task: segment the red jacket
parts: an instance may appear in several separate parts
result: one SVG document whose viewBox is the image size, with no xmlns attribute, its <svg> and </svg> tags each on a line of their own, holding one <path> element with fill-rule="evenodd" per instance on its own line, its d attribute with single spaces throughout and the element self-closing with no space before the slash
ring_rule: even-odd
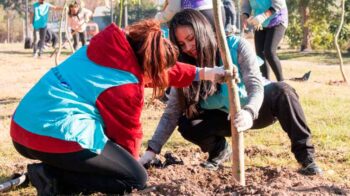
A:
<svg viewBox="0 0 350 196">
<path fill-rule="evenodd" d="M 144 100 L 144 75 L 137 61 L 136 57 L 123 32 L 114 24 L 112 24 L 95 36 L 91 41 L 88 47 L 87 52 L 88 59 L 99 65 L 129 72 L 137 77 L 139 83 L 132 83 L 115 86 L 106 89 L 98 96 L 96 101 L 93 106 L 97 108 L 103 121 L 105 135 L 112 141 L 118 144 L 127 150 L 138 160 L 139 154 L 139 150 L 141 145 L 142 135 L 142 130 L 140 118 Z M 78 143 L 35 134 L 28 131 L 20 127 L 14 120 L 11 125 L 11 135 L 13 140 L 29 148 L 43 152 L 56 153 L 64 153 L 82 150 Z M 169 86 L 182 87 L 190 85 L 196 74 L 196 68 L 191 65 L 178 63 L 168 70 Z"/>
</svg>

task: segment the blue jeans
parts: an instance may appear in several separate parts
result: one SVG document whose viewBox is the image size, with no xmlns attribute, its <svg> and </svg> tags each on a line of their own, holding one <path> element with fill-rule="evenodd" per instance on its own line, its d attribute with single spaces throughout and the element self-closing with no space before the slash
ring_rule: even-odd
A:
<svg viewBox="0 0 350 196">
<path fill-rule="evenodd" d="M 43 48 L 43 47 L 45 43 L 45 39 L 47 30 L 47 27 L 43 27 L 45 28 L 34 29 L 33 34 L 33 54 L 36 54 L 38 49 L 39 49 L 39 55 L 41 55 L 43 51 L 42 52 Z M 39 33 L 39 42 L 37 42 L 37 33 Z"/>
</svg>

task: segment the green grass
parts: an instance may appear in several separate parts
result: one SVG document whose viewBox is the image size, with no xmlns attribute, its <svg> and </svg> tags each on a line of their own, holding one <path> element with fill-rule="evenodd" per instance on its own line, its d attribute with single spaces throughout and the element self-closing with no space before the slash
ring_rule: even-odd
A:
<svg viewBox="0 0 350 196">
<path fill-rule="evenodd" d="M 312 70 L 311 79 L 307 82 L 294 82 L 288 81 L 297 91 L 313 136 L 313 140 L 316 150 L 316 159 L 325 172 L 325 178 L 332 181 L 350 186 L 350 86 L 342 85 L 327 85 L 328 81 L 338 81 L 342 79 L 337 66 L 329 66 L 328 64 L 336 64 L 337 60 L 333 53 L 322 53 L 302 54 L 295 52 L 280 52 L 285 78 L 299 76 L 308 71 Z M 31 161 L 24 158 L 17 153 L 12 144 L 9 133 L 10 122 L 11 116 L 21 98 L 46 70 L 54 66 L 54 59 L 33 60 L 29 52 L 21 49 L 22 45 L 0 45 L 0 57 L 5 63 L 0 64 L 0 93 L 0 145 L 0 181 L 7 179 L 15 172 L 24 170 L 25 165 Z M 273 125 L 261 130 L 252 130 L 245 134 L 245 149 L 251 152 L 246 156 L 246 167 L 264 166 L 285 167 L 297 170 L 298 166 L 290 149 L 290 141 L 278 122 Z M 147 142 L 153 134 L 162 113 L 162 109 L 154 109 L 145 107 L 141 119 L 143 124 L 144 136 L 142 151 L 145 149 Z M 162 153 L 173 148 L 181 148 L 194 147 L 194 145 L 184 140 L 176 130 L 164 147 Z M 5 193 L 9 195 L 34 195 L 35 191 L 32 186 L 28 188 L 15 190 Z M 348 75 L 350 74 L 349 55 L 345 55 L 345 69 Z M 150 95 L 149 88 L 145 94 Z"/>
<path fill-rule="evenodd" d="M 338 57 L 336 52 L 329 52 L 315 51 L 307 53 L 302 53 L 298 51 L 291 51 L 287 50 L 289 51 L 282 51 L 278 53 L 281 60 L 293 60 L 304 61 L 320 63 L 333 64 L 338 64 L 339 62 Z M 346 52 L 348 53 L 342 53 L 342 57 L 345 65 L 350 63 L 350 52 Z"/>
</svg>

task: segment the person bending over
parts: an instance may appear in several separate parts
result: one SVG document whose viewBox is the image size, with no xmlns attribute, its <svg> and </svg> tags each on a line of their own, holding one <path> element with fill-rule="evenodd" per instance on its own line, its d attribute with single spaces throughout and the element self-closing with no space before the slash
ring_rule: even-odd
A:
<svg viewBox="0 0 350 196">
<path fill-rule="evenodd" d="M 143 134 L 140 119 L 144 98 L 144 86 L 150 81 L 153 88 L 153 96 L 160 96 L 167 86 L 184 87 L 190 85 L 192 81 L 201 79 L 212 80 L 223 77 L 224 73 L 223 69 L 213 68 L 203 69 L 188 64 L 176 62 L 179 51 L 167 40 L 162 38 L 162 34 L 159 22 L 152 20 L 144 20 L 126 27 L 125 32 L 113 23 L 94 37 L 89 46 L 84 46 L 59 65 L 49 70 L 30 91 L 26 94 L 17 107 L 12 119 L 10 132 L 14 146 L 21 155 L 30 159 L 40 160 L 41 163 L 31 164 L 27 166 L 29 179 L 40 195 L 49 195 L 98 192 L 116 194 L 123 194 L 129 192 L 133 189 L 142 189 L 146 186 L 147 174 L 144 168 L 137 162 Z"/>
<path fill-rule="evenodd" d="M 311 143 L 311 133 L 306 121 L 303 110 L 300 104 L 295 90 L 285 82 L 271 82 L 261 77 L 259 69 L 258 57 L 245 39 L 232 35 L 226 38 L 233 63 L 238 67 L 240 80 L 238 84 L 239 96 L 242 108 L 235 116 L 234 123 L 239 132 L 251 129 L 259 129 L 269 126 L 278 120 L 291 141 L 291 149 L 296 159 L 301 165 L 300 173 L 313 175 L 321 173 L 321 169 L 316 165 L 314 158 L 314 147 Z M 231 150 L 225 139 L 226 136 L 231 136 L 231 128 L 228 119 L 229 102 L 227 84 L 219 84 L 209 81 L 195 81 L 188 87 L 171 89 L 168 102 L 165 110 L 152 137 L 148 142 L 148 148 L 140 160 L 141 165 L 151 161 L 160 151 L 177 126 L 180 133 L 187 140 L 199 146 L 203 152 L 209 152 L 208 160 L 201 165 L 206 168 L 215 170 L 222 163 L 231 156 Z M 185 10 L 175 15 L 170 24 L 170 40 L 180 48 L 180 61 L 194 64 L 198 66 L 213 64 L 219 66 L 219 60 L 216 55 L 218 49 L 214 33 L 209 29 L 210 25 L 202 14 L 194 10 Z"/>
</svg>

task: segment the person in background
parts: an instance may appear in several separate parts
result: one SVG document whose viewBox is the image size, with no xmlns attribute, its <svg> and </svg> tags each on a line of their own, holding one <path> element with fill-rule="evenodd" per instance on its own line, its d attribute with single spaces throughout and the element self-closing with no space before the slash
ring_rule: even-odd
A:
<svg viewBox="0 0 350 196">
<path fill-rule="evenodd" d="M 34 30 L 33 31 L 33 56 L 36 57 L 41 56 L 43 52 L 43 47 L 44 47 L 47 28 L 47 25 L 49 14 L 50 9 L 59 10 L 64 9 L 61 7 L 55 6 L 42 0 L 39 0 L 33 4 L 32 9 L 30 12 L 30 20 Z M 38 35 L 36 34 L 39 34 L 39 42 L 38 39 Z"/>
<path fill-rule="evenodd" d="M 51 46 L 50 45 L 54 48 L 56 48 L 57 42 L 58 42 L 58 38 L 57 34 L 50 29 L 47 29 L 46 33 L 45 42 L 47 46 Z"/>
<path fill-rule="evenodd" d="M 212 0 L 167 0 L 164 4 L 163 10 L 159 12 L 156 14 L 155 19 L 159 20 L 161 23 L 165 23 L 170 21 L 174 15 L 182 10 L 187 9 L 194 9 L 200 11 L 209 21 L 213 29 L 215 29 L 214 15 L 213 8 L 213 4 Z M 222 9 L 223 20 L 225 25 L 225 9 Z"/>
<path fill-rule="evenodd" d="M 227 35 L 232 34 L 234 34 L 237 30 L 236 21 L 237 23 L 237 15 L 235 6 L 233 0 L 223 0 L 223 4 L 225 11 L 226 22 L 225 23 L 225 32 Z"/>
<path fill-rule="evenodd" d="M 255 30 L 254 35 L 255 48 L 257 55 L 264 60 L 264 64 L 260 68 L 262 73 L 265 78 L 270 79 L 269 68 L 267 64 L 269 64 L 276 77 L 277 81 L 284 81 L 281 64 L 277 54 L 277 50 L 278 46 L 284 35 L 288 24 L 288 12 L 286 2 L 285 0 L 242 0 L 241 11 L 242 9 L 242 26 L 244 31 L 246 29 L 248 24 L 253 25 Z"/>
<path fill-rule="evenodd" d="M 296 159 L 301 165 L 300 172 L 306 175 L 316 175 L 322 172 L 314 160 L 314 147 L 311 142 L 311 133 L 306 121 L 302 107 L 299 102 L 297 94 L 291 86 L 283 82 L 271 82 L 261 77 L 258 59 L 248 42 L 245 39 L 233 35 L 226 37 L 233 63 L 237 66 L 240 81 L 237 85 L 242 109 L 234 116 L 234 124 L 238 131 L 245 131 L 249 129 L 259 129 L 269 126 L 278 120 L 291 142 L 291 149 Z M 231 124 L 228 118 L 229 102 L 227 85 L 204 81 L 192 82 L 191 86 L 182 88 L 171 88 L 168 102 L 165 110 L 152 137 L 148 142 L 148 148 L 140 160 L 140 164 L 148 164 L 160 151 L 177 126 L 180 133 L 187 140 L 199 146 L 202 151 L 209 154 L 207 161 L 201 164 L 204 168 L 215 170 L 231 156 L 231 150 L 224 136 L 231 136 Z M 176 14 L 170 23 L 170 40 L 180 48 L 180 56 L 179 61 L 193 64 L 199 66 L 209 64 L 219 65 L 220 60 L 216 56 L 218 48 L 214 34 L 207 20 L 200 12 L 193 10 L 185 10 Z"/>
<path fill-rule="evenodd" d="M 169 40 L 163 38 L 159 22 L 152 20 L 143 20 L 127 27 L 125 31 L 112 24 L 91 39 L 89 46 L 84 46 L 59 65 L 48 71 L 30 91 L 26 94 L 17 107 L 12 119 L 10 132 L 14 146 L 19 153 L 27 158 L 42 161 L 27 166 L 29 180 L 37 190 L 39 195 L 49 195 L 99 192 L 110 194 L 124 194 L 130 192 L 134 189 L 142 189 L 146 186 L 147 174 L 144 168 L 137 162 L 143 135 L 140 118 L 144 100 L 144 88 L 146 84 L 153 87 L 153 97 L 160 96 L 167 86 L 183 87 L 190 85 L 193 80 L 205 80 L 214 81 L 223 77 L 225 72 L 220 68 L 198 68 L 188 64 L 177 62 L 178 50 Z"/>
<path fill-rule="evenodd" d="M 71 34 L 73 38 L 73 46 L 74 50 L 76 50 L 78 45 L 78 38 L 81 42 L 82 47 L 86 44 L 86 27 L 92 15 L 91 11 L 85 8 L 82 8 L 79 3 L 75 1 L 69 5 L 68 20 L 68 24 L 71 29 Z"/>
</svg>

